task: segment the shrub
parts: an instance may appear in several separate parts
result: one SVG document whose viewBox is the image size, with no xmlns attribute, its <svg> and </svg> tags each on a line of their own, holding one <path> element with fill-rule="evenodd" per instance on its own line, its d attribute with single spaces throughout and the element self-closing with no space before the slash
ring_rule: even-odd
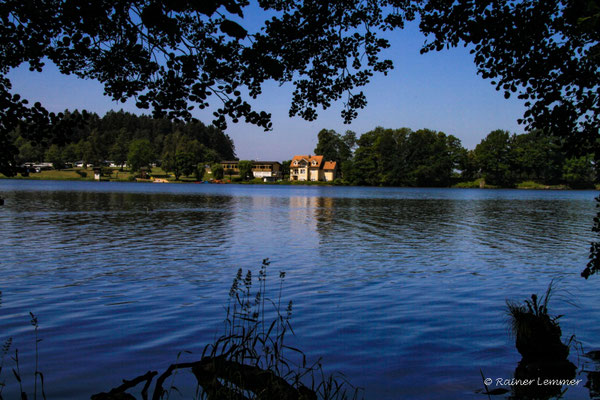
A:
<svg viewBox="0 0 600 400">
<path fill-rule="evenodd" d="M 531 294 L 531 300 L 525 300 L 524 304 L 518 304 L 507 300 L 507 307 L 510 320 L 511 331 L 515 337 L 517 349 L 526 361 L 552 360 L 561 361 L 567 359 L 569 352 L 569 347 L 561 341 L 561 337 L 562 333 L 558 321 L 561 316 L 551 316 L 548 312 L 548 305 L 553 289 L 553 283 L 551 282 L 544 296 L 540 298 L 535 294 Z"/>
</svg>

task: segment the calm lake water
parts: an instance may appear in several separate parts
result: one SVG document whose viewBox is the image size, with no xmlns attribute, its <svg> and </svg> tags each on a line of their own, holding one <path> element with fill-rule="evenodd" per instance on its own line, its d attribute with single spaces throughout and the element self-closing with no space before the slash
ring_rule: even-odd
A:
<svg viewBox="0 0 600 400">
<path fill-rule="evenodd" d="M 558 290 L 550 305 L 551 313 L 560 314 L 564 339 L 574 334 L 586 351 L 600 348 L 599 277 L 585 280 L 578 275 L 586 264 L 595 207 L 593 191 L 533 191 L 218 185 L 175 185 L 1 180 L 0 191 L 7 201 L 0 209 L 0 340 L 13 336 L 28 391 L 32 389 L 34 338 L 28 312 L 38 314 L 40 329 L 40 365 L 49 399 L 82 399 L 111 388 L 150 369 L 162 371 L 184 350 L 181 360 L 199 360 L 203 347 L 222 332 L 229 289 L 238 267 L 258 272 L 263 257 L 272 260 L 269 272 L 276 287 L 278 271 L 286 271 L 283 298 L 294 302 L 292 344 L 304 350 L 311 361 L 322 357 L 326 370 L 343 372 L 351 383 L 363 387 L 366 399 L 486 399 L 475 391 L 482 388 L 480 369 L 490 378 L 511 378 L 520 358 L 508 333 L 505 299 L 523 300 L 533 293 L 542 293 L 552 279 L 558 280 Z M 585 373 L 580 374 L 583 383 L 568 389 L 565 399 L 589 398 Z M 6 399 L 15 394 L 16 383 L 7 366 L 0 377 L 7 380 Z M 573 349 L 571 360 L 577 364 L 577 355 Z"/>
</svg>

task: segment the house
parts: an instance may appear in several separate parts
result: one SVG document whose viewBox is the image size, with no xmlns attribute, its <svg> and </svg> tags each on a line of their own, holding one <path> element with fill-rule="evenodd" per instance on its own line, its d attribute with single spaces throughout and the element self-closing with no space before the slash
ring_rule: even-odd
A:
<svg viewBox="0 0 600 400">
<path fill-rule="evenodd" d="M 290 165 L 290 180 L 305 181 L 333 181 L 336 176 L 337 163 L 334 161 L 324 161 L 323 156 L 317 155 L 297 155 L 292 158 Z"/>
<path fill-rule="evenodd" d="M 281 177 L 281 165 L 279 162 L 271 161 L 254 161 L 252 170 L 254 178 L 277 178 Z"/>
<path fill-rule="evenodd" d="M 270 180 L 281 177 L 281 163 L 274 161 L 252 161 L 253 165 L 252 170 L 253 176 L 256 178 L 262 178 L 268 180 Z M 225 175 L 229 175 L 230 170 L 232 175 L 239 175 L 239 161 L 223 161 L 220 163 L 223 167 Z"/>
</svg>

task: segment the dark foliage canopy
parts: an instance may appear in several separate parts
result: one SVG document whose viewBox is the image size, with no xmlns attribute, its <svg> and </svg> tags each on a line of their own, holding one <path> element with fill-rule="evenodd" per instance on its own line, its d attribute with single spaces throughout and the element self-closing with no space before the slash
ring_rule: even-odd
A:
<svg viewBox="0 0 600 400">
<path fill-rule="evenodd" d="M 527 110 L 522 120 L 528 129 L 541 129 L 550 131 L 553 135 L 567 137 L 573 150 L 580 151 L 584 148 L 594 147 L 600 128 L 600 2 L 596 0 L 523 0 L 519 1 L 469 0 L 462 1 L 430 0 L 424 3 L 421 14 L 421 30 L 432 39 L 423 47 L 422 52 L 442 49 L 447 46 L 469 45 L 479 72 L 484 78 L 490 78 L 498 90 L 503 91 L 506 98 L 515 95 L 524 100 Z M 600 152 L 595 158 L 600 160 Z"/>
<path fill-rule="evenodd" d="M 498 89 L 526 100 L 528 109 L 522 120 L 530 128 L 549 130 L 554 134 L 576 139 L 574 148 L 591 147 L 600 128 L 599 111 L 600 4 L 598 0 L 499 1 L 493 0 L 338 0 L 334 1 L 260 0 L 251 4 L 248 0 L 168 1 L 140 0 L 95 1 L 65 0 L 4 0 L 0 6 L 0 142 L 4 149 L 0 163 L 4 172 L 11 165 L 14 149 L 5 135 L 20 124 L 24 135 L 54 137 L 67 127 L 58 125 L 65 119 L 48 112 L 39 102 L 32 105 L 12 92 L 6 73 L 26 62 L 32 70 L 41 71 L 47 61 L 55 63 L 62 73 L 97 80 L 104 85 L 105 94 L 117 101 L 135 100 L 138 107 L 151 110 L 156 118 L 191 119 L 193 110 L 218 105 L 213 123 L 219 128 L 225 128 L 227 118 L 234 122 L 242 120 L 270 130 L 270 114 L 264 110 L 255 110 L 248 101 L 259 96 L 266 81 L 291 82 L 294 88 L 289 114 L 315 120 L 318 107 L 327 108 L 335 101 L 344 99 L 342 117 L 348 123 L 367 102 L 360 89 L 376 72 L 387 73 L 392 67 L 392 61 L 380 59 L 380 51 L 390 45 L 382 36 L 384 30 L 402 28 L 405 22 L 420 16 L 420 29 L 429 36 L 424 52 L 462 44 L 471 46 L 480 75 L 493 80 Z"/>
<path fill-rule="evenodd" d="M 133 98 L 140 109 L 151 109 L 155 118 L 192 119 L 192 110 L 219 104 L 213 123 L 220 129 L 226 128 L 226 116 L 236 123 L 240 119 L 267 129 L 271 129 L 270 114 L 252 107 L 247 100 L 260 96 L 264 81 L 292 82 L 295 88 L 289 115 L 298 115 L 308 120 L 316 119 L 318 107 L 328 108 L 334 101 L 344 99 L 343 119 L 349 122 L 366 103 L 363 93 L 355 90 L 368 83 L 374 72 L 387 73 L 392 67 L 391 61 L 379 59 L 379 52 L 390 45 L 377 32 L 402 25 L 405 20 L 414 18 L 415 6 L 406 0 L 384 0 L 377 2 L 358 0 L 331 1 L 261 0 L 251 6 L 248 0 L 169 1 L 139 0 L 95 1 L 87 0 L 7 0 L 0 4 L 0 141 L 5 142 L 7 132 L 26 121 L 32 136 L 52 136 L 60 117 L 48 112 L 38 102 L 31 108 L 27 101 L 12 93 L 10 81 L 5 77 L 9 70 L 27 62 L 31 70 L 41 71 L 48 60 L 57 65 L 61 73 L 97 80 L 104 85 L 105 94 L 120 102 Z M 257 13 L 265 19 L 259 28 L 252 30 L 244 16 L 249 13 Z M 2 160 L 3 173 L 13 160 Z M 10 154 L 15 150 L 6 144 Z"/>
</svg>

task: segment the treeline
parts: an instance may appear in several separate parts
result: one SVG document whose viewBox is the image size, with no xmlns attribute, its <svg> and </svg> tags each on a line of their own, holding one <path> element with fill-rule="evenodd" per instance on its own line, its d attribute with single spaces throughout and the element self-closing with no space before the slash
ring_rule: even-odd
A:
<svg viewBox="0 0 600 400">
<path fill-rule="evenodd" d="M 18 129 L 13 134 L 13 142 L 18 150 L 18 163 L 50 161 L 58 169 L 71 162 L 81 161 L 89 165 L 102 165 L 107 159 L 118 165 L 128 164 L 131 169 L 135 170 L 152 163 L 161 163 L 164 170 L 176 172 L 182 169 L 196 168 L 197 163 L 212 163 L 227 159 L 235 159 L 235 148 L 232 139 L 214 126 L 207 126 L 199 122 L 182 123 L 119 111 L 111 111 L 102 117 L 95 114 L 88 114 L 85 119 L 85 123 L 76 125 L 74 129 L 70 129 L 62 133 L 60 138 L 43 142 L 32 142 L 21 136 Z M 64 112 L 64 120 L 81 120 L 79 111 Z"/>
<path fill-rule="evenodd" d="M 346 132 L 343 136 L 332 130 L 322 130 L 318 135 L 318 143 L 314 153 L 324 155 L 325 159 L 337 161 L 340 168 L 342 182 L 350 185 L 429 187 L 443 187 L 483 179 L 488 186 L 513 187 L 519 182 L 530 181 L 546 185 L 567 185 L 573 188 L 592 188 L 595 182 L 595 173 L 592 155 L 570 155 L 558 139 L 538 131 L 517 135 L 501 130 L 492 131 L 472 150 L 465 149 L 455 136 L 427 129 L 413 131 L 409 128 L 389 129 L 379 127 L 362 135 L 357 139 L 353 132 Z"/>
</svg>

